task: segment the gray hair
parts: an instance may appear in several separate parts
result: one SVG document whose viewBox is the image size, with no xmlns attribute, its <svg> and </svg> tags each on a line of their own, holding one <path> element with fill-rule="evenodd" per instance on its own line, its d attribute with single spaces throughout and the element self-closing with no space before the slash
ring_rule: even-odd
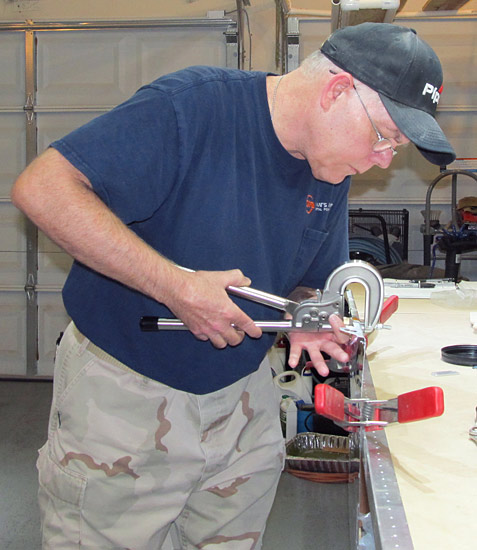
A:
<svg viewBox="0 0 477 550">
<path fill-rule="evenodd" d="M 329 71 L 331 69 L 336 70 L 336 72 L 341 72 L 342 70 L 324 55 L 320 50 L 316 50 L 305 58 L 302 62 L 301 66 L 304 72 L 309 76 L 316 76 L 320 73 Z"/>
<path fill-rule="evenodd" d="M 322 73 L 330 71 L 337 73 L 343 72 L 343 70 L 334 63 L 321 52 L 321 50 L 316 50 L 307 56 L 301 63 L 301 67 L 306 75 L 310 77 L 315 77 Z M 369 100 L 377 104 L 381 103 L 378 93 L 357 79 L 355 77 L 355 82 L 358 86 L 361 94 Z"/>
</svg>

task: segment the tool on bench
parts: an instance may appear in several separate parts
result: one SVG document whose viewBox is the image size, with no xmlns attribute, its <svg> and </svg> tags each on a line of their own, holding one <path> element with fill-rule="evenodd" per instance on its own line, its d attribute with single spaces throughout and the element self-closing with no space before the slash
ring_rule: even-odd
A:
<svg viewBox="0 0 477 550">
<path fill-rule="evenodd" d="M 346 287 L 352 283 L 360 283 L 366 290 L 364 317 L 363 323 L 353 314 L 352 323 L 342 328 L 342 332 L 360 336 L 371 332 L 375 329 L 380 327 L 379 323 L 382 318 L 384 287 L 382 279 L 378 271 L 371 265 L 363 261 L 356 260 L 345 263 L 334 270 L 327 279 L 324 289 L 316 291 L 317 298 L 309 299 L 298 302 L 248 287 L 226 287 L 229 293 L 282 311 L 292 316 L 290 320 L 270 321 L 254 321 L 264 332 L 310 332 L 331 331 L 332 328 L 328 321 L 332 313 L 344 318 L 346 306 Z M 146 331 L 173 330 L 187 330 L 186 326 L 178 319 L 169 319 L 146 316 L 141 318 L 140 323 L 141 330 Z"/>
</svg>

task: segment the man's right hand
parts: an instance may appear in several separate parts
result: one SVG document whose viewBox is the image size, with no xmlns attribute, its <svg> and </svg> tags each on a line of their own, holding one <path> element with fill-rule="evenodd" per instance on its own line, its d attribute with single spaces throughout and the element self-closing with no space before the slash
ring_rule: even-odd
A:
<svg viewBox="0 0 477 550">
<path fill-rule="evenodd" d="M 245 334 L 253 338 L 259 338 L 262 334 L 261 330 L 248 315 L 243 312 L 230 298 L 225 289 L 229 286 L 249 286 L 252 282 L 238 269 L 227 271 L 202 271 L 192 272 L 184 271 L 179 268 L 178 283 L 164 302 L 173 313 L 182 320 L 191 332 L 199 339 L 204 341 L 209 340 L 218 349 L 224 348 L 228 345 L 235 346 L 243 341 Z"/>
</svg>

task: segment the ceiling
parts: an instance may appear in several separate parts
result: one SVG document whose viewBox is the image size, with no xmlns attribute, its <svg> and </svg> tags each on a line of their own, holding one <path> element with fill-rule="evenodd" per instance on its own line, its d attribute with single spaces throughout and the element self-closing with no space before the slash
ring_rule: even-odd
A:
<svg viewBox="0 0 477 550">
<path fill-rule="evenodd" d="M 285 13 L 301 12 L 305 15 L 313 15 L 313 11 L 320 14 L 336 12 L 340 12 L 340 26 L 353 25 L 366 21 L 385 22 L 392 22 L 396 16 L 411 16 L 415 17 L 430 16 L 448 16 L 477 15 L 477 0 L 400 0 L 400 3 L 396 0 L 394 5 L 399 7 L 392 9 L 362 9 L 346 12 L 339 7 L 340 0 L 281 0 Z M 355 3 L 362 3 L 376 5 L 381 0 L 354 0 Z M 393 0 L 383 0 L 384 3 Z"/>
<path fill-rule="evenodd" d="M 458 11 L 466 13 L 473 11 L 477 16 L 477 0 L 401 0 L 398 12 L 425 12 L 452 11 Z M 289 0 L 284 2 L 293 8 L 311 10 L 331 10 L 331 0 Z"/>
</svg>

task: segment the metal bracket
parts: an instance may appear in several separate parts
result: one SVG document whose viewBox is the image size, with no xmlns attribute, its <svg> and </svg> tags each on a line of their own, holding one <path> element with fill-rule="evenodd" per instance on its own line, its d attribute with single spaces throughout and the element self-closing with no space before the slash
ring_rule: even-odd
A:
<svg viewBox="0 0 477 550">
<path fill-rule="evenodd" d="M 34 104 L 33 95 L 32 93 L 28 93 L 26 97 L 26 102 L 23 108 L 24 111 L 26 115 L 27 123 L 29 125 L 33 124 L 34 120 L 35 111 L 34 110 Z"/>
<path fill-rule="evenodd" d="M 226 68 L 239 68 L 238 38 L 238 34 L 237 27 L 230 25 L 224 33 L 225 37 L 226 47 Z"/>
<path fill-rule="evenodd" d="M 26 295 L 27 299 L 29 302 L 33 302 L 35 298 L 36 294 L 36 283 L 34 274 L 30 273 L 29 272 L 27 279 L 27 283 L 26 283 L 24 288 Z"/>
<path fill-rule="evenodd" d="M 287 73 L 299 67 L 300 62 L 299 57 L 300 44 L 299 43 L 300 36 L 299 25 L 299 18 L 292 17 L 287 19 L 286 44 L 286 59 L 285 68 Z"/>
</svg>

